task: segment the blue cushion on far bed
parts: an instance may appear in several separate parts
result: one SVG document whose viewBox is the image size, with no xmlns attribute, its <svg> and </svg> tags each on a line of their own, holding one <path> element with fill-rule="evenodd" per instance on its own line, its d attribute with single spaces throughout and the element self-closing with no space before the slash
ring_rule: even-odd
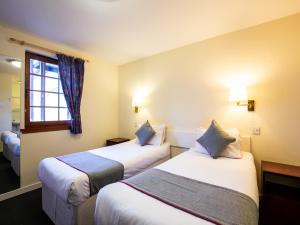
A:
<svg viewBox="0 0 300 225">
<path fill-rule="evenodd" d="M 141 146 L 142 146 L 146 145 L 149 140 L 154 136 L 155 132 L 148 121 L 142 125 L 136 132 L 135 135 L 136 135 L 139 142 Z"/>
</svg>

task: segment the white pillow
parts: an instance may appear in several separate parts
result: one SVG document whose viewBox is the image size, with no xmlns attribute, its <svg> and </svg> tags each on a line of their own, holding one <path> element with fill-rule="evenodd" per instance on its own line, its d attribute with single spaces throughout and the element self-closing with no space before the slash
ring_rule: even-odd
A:
<svg viewBox="0 0 300 225">
<path fill-rule="evenodd" d="M 153 128 L 155 132 L 155 135 L 149 140 L 147 144 L 152 145 L 160 146 L 161 145 L 164 143 L 166 136 L 166 126 L 163 124 L 159 125 L 154 125 Z"/>
<path fill-rule="evenodd" d="M 163 124 L 159 124 L 161 125 L 153 125 L 152 127 L 155 132 L 155 134 L 147 143 L 147 144 L 152 145 L 158 146 L 162 145 L 165 141 L 166 137 L 166 126 Z M 136 143 L 139 143 L 138 140 L 139 139 L 136 139 Z M 142 125 L 137 126 L 139 127 Z"/>
<path fill-rule="evenodd" d="M 235 128 L 231 129 L 225 129 L 225 133 L 226 132 L 231 136 L 237 139 L 236 140 L 236 141 L 228 145 L 224 151 L 219 155 L 222 157 L 233 158 L 238 159 L 242 158 L 242 156 L 240 146 L 241 139 L 239 130 Z M 196 140 L 195 149 L 201 153 L 206 154 L 208 154 L 207 150 L 199 143 L 197 141 L 206 131 L 208 129 L 204 128 L 197 128 L 196 133 Z"/>
</svg>

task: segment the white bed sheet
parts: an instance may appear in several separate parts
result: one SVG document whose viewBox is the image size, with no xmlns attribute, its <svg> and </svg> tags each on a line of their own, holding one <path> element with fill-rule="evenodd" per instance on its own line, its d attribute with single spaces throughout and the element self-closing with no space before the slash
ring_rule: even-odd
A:
<svg viewBox="0 0 300 225">
<path fill-rule="evenodd" d="M 38 171 L 38 178 L 44 183 L 66 202 L 76 206 L 81 204 L 84 201 L 90 197 L 89 181 L 88 176 L 84 173 L 79 171 L 52 157 L 41 160 Z M 129 141 L 121 144 L 110 146 L 88 151 L 88 152 L 110 159 L 120 162 L 124 165 L 124 178 L 127 178 L 136 174 L 142 171 L 154 163 L 170 155 L 170 146 L 167 142 L 160 146 L 147 145 L 142 147 L 133 141 Z"/>
<path fill-rule="evenodd" d="M 14 133 L 10 131 L 5 131 L 1 133 L 1 139 L 3 143 L 8 144 L 9 138 L 13 137 L 17 138 L 17 134 Z"/>
<path fill-rule="evenodd" d="M 136 190 L 122 183 L 118 182 L 107 186 L 100 190 L 97 197 L 95 215 L 95 220 L 97 225 L 112 225 L 116 224 L 137 225 L 181 225 L 185 224 L 194 225 L 211 224 L 211 223 L 168 205 Z M 252 154 L 246 152 L 242 152 L 242 159 L 234 159 L 226 158 L 212 159 L 207 155 L 199 153 L 192 149 L 156 167 L 157 168 L 175 174 L 227 188 L 233 189 L 249 196 L 258 204 L 258 192 L 256 176 L 256 171 Z"/>
<path fill-rule="evenodd" d="M 15 155 L 20 155 L 20 139 L 17 137 L 11 136 L 13 137 L 9 137 L 7 143 L 8 148 L 9 152 L 9 157 L 11 161 Z"/>
<path fill-rule="evenodd" d="M 7 144 L 9 152 L 9 157 L 11 161 L 11 166 L 17 175 L 20 176 L 20 139 L 17 137 L 13 137 L 9 138 L 8 144 Z"/>
</svg>

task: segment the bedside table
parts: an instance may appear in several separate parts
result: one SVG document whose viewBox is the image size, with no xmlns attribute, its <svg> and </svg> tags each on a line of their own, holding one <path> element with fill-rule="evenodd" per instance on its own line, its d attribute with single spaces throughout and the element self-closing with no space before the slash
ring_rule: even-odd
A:
<svg viewBox="0 0 300 225">
<path fill-rule="evenodd" d="M 129 141 L 131 139 L 123 138 L 112 138 L 114 139 L 110 139 L 106 140 L 106 146 L 109 146 L 118 144 Z"/>
<path fill-rule="evenodd" d="M 260 207 L 260 225 L 274 225 L 278 224 L 283 225 L 293 225 L 300 224 L 299 214 L 300 210 L 300 167 L 272 162 L 262 161 L 261 165 L 262 189 L 262 199 Z"/>
</svg>

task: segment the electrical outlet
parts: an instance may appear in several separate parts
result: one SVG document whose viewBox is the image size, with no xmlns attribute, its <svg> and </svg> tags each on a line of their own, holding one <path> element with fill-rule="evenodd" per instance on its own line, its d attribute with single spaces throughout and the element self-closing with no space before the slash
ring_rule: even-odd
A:
<svg viewBox="0 0 300 225">
<path fill-rule="evenodd" d="M 260 135 L 261 133 L 261 128 L 252 128 L 252 134 L 255 135 Z"/>
</svg>

